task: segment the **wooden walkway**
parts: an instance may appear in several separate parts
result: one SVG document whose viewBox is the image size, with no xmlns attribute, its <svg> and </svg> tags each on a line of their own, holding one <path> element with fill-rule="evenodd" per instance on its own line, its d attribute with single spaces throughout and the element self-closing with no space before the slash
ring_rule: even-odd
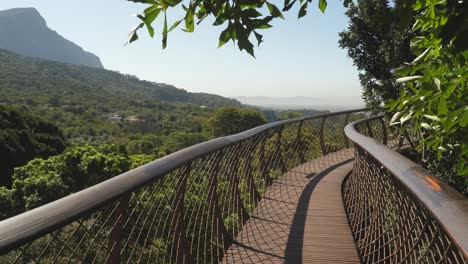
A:
<svg viewBox="0 0 468 264">
<path fill-rule="evenodd" d="M 353 155 L 352 150 L 336 152 L 301 165 L 293 169 L 285 174 L 269 188 L 264 197 L 259 203 L 253 215 L 245 225 L 233 244 L 226 253 L 222 263 L 360 263 L 358 255 L 343 206 L 341 188 L 342 181 L 351 169 L 352 163 L 350 159 Z"/>
</svg>

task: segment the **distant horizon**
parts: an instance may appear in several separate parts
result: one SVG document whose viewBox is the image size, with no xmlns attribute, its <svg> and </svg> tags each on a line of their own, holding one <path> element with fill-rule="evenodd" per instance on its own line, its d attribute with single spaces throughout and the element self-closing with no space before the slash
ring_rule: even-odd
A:
<svg viewBox="0 0 468 264">
<path fill-rule="evenodd" d="M 355 101 L 362 100 L 361 98 L 357 98 L 354 96 L 325 96 L 321 97 L 317 96 L 291 96 L 287 97 L 265 96 L 236 96 L 232 98 L 237 100 L 244 104 L 265 108 L 269 109 L 286 110 L 300 110 L 304 109 L 317 110 L 346 110 L 364 107 L 364 102 L 360 103 L 352 102 Z"/>
</svg>

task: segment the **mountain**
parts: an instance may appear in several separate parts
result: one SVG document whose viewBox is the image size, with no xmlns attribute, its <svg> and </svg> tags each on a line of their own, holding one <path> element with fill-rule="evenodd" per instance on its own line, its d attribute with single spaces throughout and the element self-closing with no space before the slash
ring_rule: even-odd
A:
<svg viewBox="0 0 468 264">
<path fill-rule="evenodd" d="M 181 103 L 186 103 L 214 108 L 226 105 L 242 105 L 237 100 L 226 98 L 218 95 L 203 93 L 193 93 L 175 87 L 171 85 L 140 80 L 135 76 L 108 70 L 78 65 L 74 65 L 36 58 L 24 57 L 8 51 L 0 49 L 0 101 L 4 103 L 13 103 L 8 100 L 24 100 L 29 97 L 41 98 L 45 96 L 68 100 L 70 94 L 78 95 L 89 100 L 106 101 L 117 99 L 123 101 L 139 101 Z M 116 109 L 120 106 L 115 104 Z"/>
<path fill-rule="evenodd" d="M 104 68 L 99 58 L 95 55 L 82 49 L 81 47 L 63 37 L 48 27 L 45 20 L 35 8 L 15 8 L 7 10 L 0 11 L 0 41 L 0 48 L 8 50 L 25 56 L 42 58 L 62 62 L 79 65 L 84 65 L 99 68 Z"/>
<path fill-rule="evenodd" d="M 238 96 L 234 98 L 245 104 L 273 109 L 281 109 L 298 110 L 305 109 L 328 110 L 337 111 L 364 107 L 364 104 L 360 96 L 337 96 L 339 95 L 331 97 L 322 96 L 312 97 L 305 96 L 283 97 L 253 96 Z"/>
</svg>

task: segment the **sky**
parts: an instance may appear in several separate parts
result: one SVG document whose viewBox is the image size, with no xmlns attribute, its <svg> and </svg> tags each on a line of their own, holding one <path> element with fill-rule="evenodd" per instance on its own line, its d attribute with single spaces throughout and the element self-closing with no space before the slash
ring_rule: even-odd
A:
<svg viewBox="0 0 468 264">
<path fill-rule="evenodd" d="M 119 0 L 84 0 L 74 1 L 52 0 L 0 0 L 0 10 L 18 7 L 35 7 L 46 20 L 49 27 L 61 35 L 100 57 L 105 68 L 137 76 L 142 79 L 174 85 L 192 92 L 208 92 L 230 97 L 237 96 L 258 96 L 287 97 L 304 96 L 317 98 L 339 96 L 355 103 L 360 100 L 361 91 L 357 71 L 343 49 L 338 46 L 338 33 L 348 26 L 342 1 L 330 0 L 325 14 L 321 13 L 317 7 L 318 1 L 313 1 L 307 16 L 297 20 L 297 9 L 290 11 L 283 20 L 274 21 L 272 29 L 262 30 L 264 41 L 256 50 L 256 60 L 245 52 L 241 52 L 231 42 L 217 49 L 219 33 L 225 28 L 212 26 L 212 20 L 205 21 L 197 27 L 194 33 L 187 33 L 177 29 L 169 34 L 168 46 L 164 51 L 161 47 L 161 24 L 155 26 L 156 30 L 155 38 L 151 39 L 145 31 L 141 31 L 139 40 L 124 47 L 128 33 L 139 21 L 134 15 L 143 11 L 145 5 Z M 183 14 L 175 10 L 168 10 L 169 26 Z M 282 6 L 282 1 L 273 0 L 278 6 Z"/>
</svg>

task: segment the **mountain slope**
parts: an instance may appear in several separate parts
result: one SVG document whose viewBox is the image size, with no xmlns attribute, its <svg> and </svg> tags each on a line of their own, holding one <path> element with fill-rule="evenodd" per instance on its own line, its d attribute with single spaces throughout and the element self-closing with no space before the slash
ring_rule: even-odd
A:
<svg viewBox="0 0 468 264">
<path fill-rule="evenodd" d="M 238 101 L 217 95 L 202 93 L 191 93 L 167 84 L 163 84 L 139 80 L 137 77 L 108 70 L 68 64 L 40 59 L 25 57 L 0 49 L 0 91 L 1 96 L 0 101 L 7 103 L 8 98 L 17 100 L 26 95 L 30 97 L 35 94 L 36 99 L 44 95 L 66 99 L 68 94 L 76 94 L 91 100 L 114 100 L 118 97 L 122 100 L 132 100 L 161 101 L 179 103 L 188 103 L 213 107 L 228 105 L 241 105 Z"/>
<path fill-rule="evenodd" d="M 89 66 L 99 68 L 103 68 L 101 61 L 97 56 L 89 52 L 85 51 L 79 46 L 61 36 L 56 32 L 48 28 L 45 20 L 35 8 L 17 8 L 1 11 L 0 12 L 0 41 L 0 48 L 8 50 L 26 56 L 42 58 L 73 64 Z"/>
</svg>

